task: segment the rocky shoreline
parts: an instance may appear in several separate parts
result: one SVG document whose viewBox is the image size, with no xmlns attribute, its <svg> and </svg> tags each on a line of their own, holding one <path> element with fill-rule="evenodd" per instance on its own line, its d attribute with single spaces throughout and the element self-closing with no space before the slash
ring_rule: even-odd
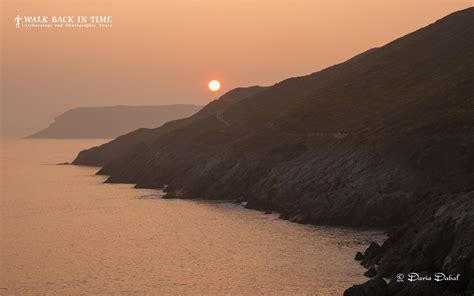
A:
<svg viewBox="0 0 474 296">
<path fill-rule="evenodd" d="M 474 195 L 463 169 L 453 175 L 454 167 L 435 168 L 419 159 L 402 160 L 396 151 L 391 161 L 389 150 L 400 151 L 400 147 L 390 145 L 377 152 L 376 144 L 372 142 L 357 149 L 355 143 L 348 143 L 349 149 L 338 152 L 336 147 L 329 145 L 325 155 L 315 155 L 314 151 L 304 152 L 295 160 L 287 160 L 272 168 L 259 157 L 257 162 L 255 155 L 242 159 L 228 158 L 224 155 L 209 157 L 195 153 L 196 159 L 183 161 L 176 165 L 158 159 L 159 170 L 149 163 L 149 155 L 142 155 L 144 162 L 137 158 L 133 162 L 140 170 L 126 166 L 123 170 L 118 166 L 104 166 L 99 174 L 111 174 L 107 182 L 114 183 L 136 183 L 139 188 L 164 188 L 166 198 L 192 198 L 217 199 L 223 195 L 236 202 L 245 202 L 248 209 L 280 213 L 280 218 L 298 223 L 373 227 L 396 226 L 389 234 L 389 238 L 380 246 L 374 244 L 357 257 L 368 270 L 367 276 L 375 278 L 360 287 L 377 286 L 375 291 L 362 294 L 350 294 L 360 288 L 350 288 L 347 295 L 440 295 L 444 290 L 463 295 L 473 289 L 474 246 L 471 242 L 474 237 Z M 433 274 L 437 272 L 448 274 L 461 274 L 461 280 L 455 283 L 421 282 L 396 282 L 395 274 L 402 273 L 406 276 L 412 272 L 423 274 Z M 436 155 L 427 156 L 424 144 L 416 143 L 413 153 L 404 155 L 420 155 L 418 149 L 425 151 L 423 155 L 428 161 L 434 158 L 458 168 L 465 158 L 461 157 L 457 162 L 451 155 L 460 153 L 453 150 L 435 149 Z M 436 174 L 427 174 L 424 170 L 417 172 L 409 165 L 413 161 L 419 163 L 421 168 L 428 169 Z M 356 192 L 365 192 L 364 199 L 355 198 L 353 182 L 358 183 Z M 390 284 L 383 286 L 380 277 L 392 279 Z M 448 181 L 444 184 L 438 182 L 438 177 Z M 308 192 L 312 192 L 311 199 L 304 198 Z M 156 183 L 150 176 L 164 182 Z M 343 147 L 343 143 L 337 142 L 338 149 Z M 386 155 L 383 160 L 376 156 L 382 154 Z M 357 161 L 351 161 L 354 155 L 358 155 Z M 434 146 L 444 147 L 443 142 Z M 451 178 L 442 172 L 450 172 Z M 459 188 L 460 192 L 453 192 L 454 188 Z M 407 193 L 402 188 L 411 188 Z M 467 141 L 466 147 L 473 144 Z M 325 167 L 322 159 L 328 162 Z M 433 145 L 432 140 L 425 140 Z M 359 149 L 364 152 L 353 151 Z"/>
<path fill-rule="evenodd" d="M 474 49 L 469 43 L 473 35 L 474 8 L 457 12 L 380 48 L 370 50 L 342 63 L 307 76 L 291 78 L 269 87 L 255 87 L 235 89 L 209 104 L 192 117 L 167 123 L 158 129 L 142 129 L 120 137 L 109 143 L 80 152 L 73 164 L 102 166 L 98 174 L 108 175 L 108 183 L 132 183 L 141 188 L 164 188 L 166 198 L 227 200 L 246 203 L 246 207 L 266 212 L 280 212 L 280 218 L 299 223 L 372 227 L 395 226 L 382 246 L 373 244 L 357 257 L 368 270 L 366 275 L 373 278 L 366 283 L 349 288 L 345 295 L 394 295 L 398 296 L 441 295 L 465 295 L 473 290 L 474 248 L 474 195 L 474 125 L 472 91 L 474 87 L 472 58 Z M 425 278 L 437 272 L 460 275 L 457 281 L 408 281 L 408 274 L 417 273 Z M 400 273 L 405 277 L 403 282 L 396 282 Z M 392 279 L 388 286 L 382 278 Z"/>
<path fill-rule="evenodd" d="M 361 285 L 356 285 L 346 290 L 344 296 L 361 295 L 422 295 L 472 295 L 474 291 L 474 247 L 472 243 L 474 235 L 474 192 L 467 193 L 448 196 L 441 196 L 432 206 L 419 208 L 420 213 L 390 233 L 389 237 L 380 247 L 375 243 L 371 244 L 364 253 L 357 253 L 355 259 L 368 269 L 369 276 L 374 278 Z M 391 279 L 388 284 L 381 278 L 387 278 Z"/>
</svg>

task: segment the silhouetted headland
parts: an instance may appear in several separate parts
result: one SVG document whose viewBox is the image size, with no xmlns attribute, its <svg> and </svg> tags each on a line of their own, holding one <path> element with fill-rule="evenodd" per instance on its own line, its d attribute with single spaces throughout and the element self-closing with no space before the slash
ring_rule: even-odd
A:
<svg viewBox="0 0 474 296">
<path fill-rule="evenodd" d="M 168 121 L 188 117 L 200 110 L 203 106 L 180 104 L 175 105 L 151 106 L 121 106 L 99 107 L 84 107 L 71 109 L 58 116 L 50 126 L 28 137 L 29 138 L 57 138 L 61 139 L 74 138 L 114 138 L 122 134 L 130 132 L 139 128 L 155 127 L 159 126 Z"/>
<path fill-rule="evenodd" d="M 474 170 L 474 146 L 473 63 L 474 9 L 470 8 L 450 15 L 432 24 L 381 47 L 369 50 L 345 62 L 307 76 L 291 78 L 266 88 L 255 87 L 235 89 L 205 107 L 192 117 L 170 122 L 156 129 L 143 129 L 124 135 L 109 143 L 80 152 L 73 164 L 103 166 L 98 174 L 109 175 L 108 183 L 135 183 L 138 187 L 165 188 L 167 198 L 227 199 L 247 203 L 248 208 L 281 213 L 280 218 L 300 223 L 358 226 L 395 226 L 382 246 L 372 244 L 365 253 L 356 256 L 375 278 L 361 286 L 353 286 L 344 295 L 436 295 L 442 291 L 464 292 L 474 290 Z M 460 280 L 440 283 L 434 281 L 396 282 L 397 273 L 410 273 L 429 274 L 439 272 L 462 275 Z M 388 286 L 380 277 L 393 278 Z"/>
</svg>

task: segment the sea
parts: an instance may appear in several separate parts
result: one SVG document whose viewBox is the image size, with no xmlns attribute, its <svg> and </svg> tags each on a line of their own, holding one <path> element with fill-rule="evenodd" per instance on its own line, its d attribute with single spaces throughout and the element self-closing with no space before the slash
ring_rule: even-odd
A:
<svg viewBox="0 0 474 296">
<path fill-rule="evenodd" d="M 72 161 L 80 150 L 104 143 L 109 140 L 67 140 L 11 139 L 1 142 L 0 207 L 0 249 L 1 253 L 0 276 L 0 295 L 270 295 L 341 295 L 346 288 L 366 281 L 365 270 L 354 258 L 355 252 L 364 250 L 371 241 L 383 241 L 384 231 L 350 228 L 302 225 L 278 219 L 278 214 L 266 215 L 258 211 L 245 209 L 242 205 L 224 201 L 211 202 L 202 200 L 174 200 L 162 199 L 163 194 L 160 190 L 134 189 L 132 184 L 104 184 L 105 177 L 94 175 L 99 168 L 57 164 Z"/>
</svg>

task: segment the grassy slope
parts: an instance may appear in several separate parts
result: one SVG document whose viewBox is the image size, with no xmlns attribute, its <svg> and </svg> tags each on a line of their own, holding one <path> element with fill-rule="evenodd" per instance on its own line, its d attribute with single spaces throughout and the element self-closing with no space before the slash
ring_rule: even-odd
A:
<svg viewBox="0 0 474 296">
<path fill-rule="evenodd" d="M 473 190 L 473 155 L 469 148 L 473 143 L 473 49 L 471 38 L 473 31 L 473 8 L 458 12 L 380 48 L 370 50 L 348 61 L 307 76 L 287 79 L 271 87 L 254 92 L 220 108 L 218 117 L 212 103 L 195 116 L 170 129 L 162 128 L 147 132 L 148 143 L 137 146 L 133 133 L 93 151 L 82 152 L 74 163 L 85 164 L 90 160 L 104 166 L 100 173 L 110 175 L 109 182 L 130 182 L 145 187 L 159 187 L 167 183 L 168 197 L 222 199 L 235 199 L 249 202 L 249 207 L 278 210 L 285 217 L 299 222 L 358 225 L 377 225 L 398 224 L 412 214 L 403 208 L 427 196 Z M 121 153 L 108 153 L 109 146 Z M 342 139 L 337 138 L 339 133 L 348 135 Z"/>
</svg>

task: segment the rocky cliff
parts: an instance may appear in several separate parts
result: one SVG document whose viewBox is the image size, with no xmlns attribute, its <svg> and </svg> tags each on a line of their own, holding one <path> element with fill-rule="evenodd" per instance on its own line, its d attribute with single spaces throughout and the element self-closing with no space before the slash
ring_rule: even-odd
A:
<svg viewBox="0 0 474 296">
<path fill-rule="evenodd" d="M 135 183 L 140 187 L 165 188 L 168 198 L 230 199 L 247 203 L 248 208 L 281 212 L 281 218 L 301 223 L 361 226 L 399 226 L 385 243 L 374 252 L 367 250 L 363 264 L 373 268 L 372 275 L 392 277 L 399 272 L 459 271 L 464 279 L 456 285 L 437 285 L 437 291 L 465 291 L 472 288 L 473 246 L 465 243 L 474 239 L 472 231 L 474 175 L 474 97 L 474 48 L 472 44 L 474 12 L 472 8 L 454 13 L 428 26 L 379 48 L 370 50 L 345 62 L 307 76 L 292 78 L 271 86 L 242 94 L 236 91 L 236 99 L 199 116 L 150 131 L 143 135 L 130 134 L 102 146 L 81 152 L 73 163 L 104 166 L 98 173 L 109 175 L 107 182 Z M 420 295 L 406 288 L 388 291 L 376 278 L 363 287 L 351 289 L 350 295 L 383 295 L 373 291 L 379 288 L 391 295 Z"/>
</svg>

